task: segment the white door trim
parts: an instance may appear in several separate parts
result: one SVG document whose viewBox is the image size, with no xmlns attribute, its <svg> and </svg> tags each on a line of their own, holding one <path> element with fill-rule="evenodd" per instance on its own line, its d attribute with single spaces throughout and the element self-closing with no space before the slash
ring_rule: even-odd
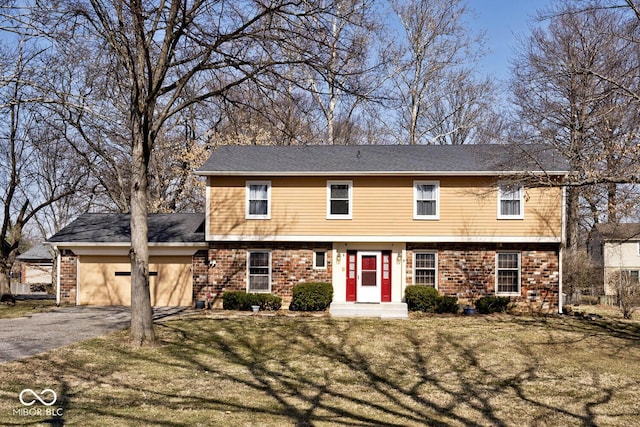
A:
<svg viewBox="0 0 640 427">
<path fill-rule="evenodd" d="M 357 302 L 372 303 L 381 303 L 381 261 L 382 251 L 357 251 L 357 283 L 356 296 Z M 376 275 L 375 273 L 376 282 L 376 286 L 363 286 L 362 282 L 363 277 L 362 260 L 362 256 L 375 256 L 376 262 Z"/>
</svg>

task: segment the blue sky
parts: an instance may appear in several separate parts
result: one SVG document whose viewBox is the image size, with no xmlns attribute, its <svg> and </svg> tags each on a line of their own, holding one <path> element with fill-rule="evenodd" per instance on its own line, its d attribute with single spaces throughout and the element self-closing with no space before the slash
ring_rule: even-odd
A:
<svg viewBox="0 0 640 427">
<path fill-rule="evenodd" d="M 478 31 L 482 30 L 486 31 L 487 46 L 491 51 L 486 57 L 481 64 L 484 73 L 501 80 L 509 77 L 509 59 L 512 55 L 512 50 L 518 46 L 517 36 L 528 36 L 531 25 L 535 24 L 534 17 L 537 10 L 543 10 L 553 3 L 553 0 L 467 0 L 469 6 L 475 11 L 477 16 L 471 20 L 471 25 Z"/>
</svg>

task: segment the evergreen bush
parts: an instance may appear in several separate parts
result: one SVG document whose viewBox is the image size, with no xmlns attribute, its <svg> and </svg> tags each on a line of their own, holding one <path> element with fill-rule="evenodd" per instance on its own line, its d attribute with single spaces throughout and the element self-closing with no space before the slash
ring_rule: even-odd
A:
<svg viewBox="0 0 640 427">
<path fill-rule="evenodd" d="M 331 283 L 319 282 L 312 282 L 308 283 L 302 283 L 293 287 L 292 292 L 292 300 L 289 309 L 291 310 L 306 311 L 324 311 L 331 304 L 333 297 L 333 289 Z"/>
<path fill-rule="evenodd" d="M 510 303 L 510 297 L 485 296 L 478 299 L 475 304 L 476 310 L 481 314 L 490 314 L 500 312 L 506 312 Z"/>
<path fill-rule="evenodd" d="M 437 290 L 431 286 L 417 285 L 410 285 L 406 287 L 405 294 L 405 299 L 409 310 L 414 311 L 433 312 L 437 303 L 439 295 Z"/>
<path fill-rule="evenodd" d="M 436 301 L 436 305 L 434 309 L 435 313 L 456 313 L 459 311 L 458 298 L 451 296 L 439 296 Z"/>
<path fill-rule="evenodd" d="M 441 296 L 435 288 L 429 286 L 419 285 L 409 285 L 405 291 L 405 298 L 409 311 L 418 311 L 436 313 L 457 313 L 459 309 L 458 300 L 456 297 L 450 296 Z"/>
<path fill-rule="evenodd" d="M 259 306 L 261 310 L 271 310 L 275 311 L 280 309 L 282 304 L 282 299 L 276 295 L 257 293 L 247 293 L 243 291 L 229 291 L 224 293 L 222 297 L 223 303 L 223 309 L 228 310 L 239 310 L 248 311 L 252 309 L 252 306 Z"/>
</svg>

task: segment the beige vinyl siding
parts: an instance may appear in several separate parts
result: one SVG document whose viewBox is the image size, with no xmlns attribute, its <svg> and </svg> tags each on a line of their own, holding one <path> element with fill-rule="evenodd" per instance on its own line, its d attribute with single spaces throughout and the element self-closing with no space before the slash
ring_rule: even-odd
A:
<svg viewBox="0 0 640 427">
<path fill-rule="evenodd" d="M 245 220 L 245 183 L 247 179 L 243 177 L 213 177 L 208 181 L 211 188 L 210 206 L 211 218 L 209 234 L 219 236 L 262 236 L 266 237 L 342 235 L 349 236 L 481 236 L 485 237 L 518 236 L 559 238 L 561 231 L 561 190 L 557 188 L 530 188 L 525 190 L 524 220 L 497 219 L 497 202 L 496 179 L 489 177 L 383 177 L 340 176 L 329 180 L 349 180 L 353 182 L 353 206 L 352 219 L 326 219 L 328 178 L 320 177 L 251 177 L 250 179 L 268 179 L 272 182 L 271 197 L 272 216 L 270 220 Z M 413 219 L 414 180 L 426 180 L 440 181 L 440 219 L 429 221 Z"/>
</svg>

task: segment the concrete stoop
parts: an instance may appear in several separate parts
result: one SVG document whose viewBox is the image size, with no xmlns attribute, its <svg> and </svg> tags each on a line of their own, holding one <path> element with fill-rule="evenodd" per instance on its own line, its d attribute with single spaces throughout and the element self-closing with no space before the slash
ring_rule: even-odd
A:
<svg viewBox="0 0 640 427">
<path fill-rule="evenodd" d="M 356 303 L 352 302 L 346 303 L 334 303 L 336 302 L 330 304 L 330 313 L 332 317 L 368 317 L 386 319 L 404 319 L 408 318 L 408 309 L 406 303 Z"/>
</svg>

